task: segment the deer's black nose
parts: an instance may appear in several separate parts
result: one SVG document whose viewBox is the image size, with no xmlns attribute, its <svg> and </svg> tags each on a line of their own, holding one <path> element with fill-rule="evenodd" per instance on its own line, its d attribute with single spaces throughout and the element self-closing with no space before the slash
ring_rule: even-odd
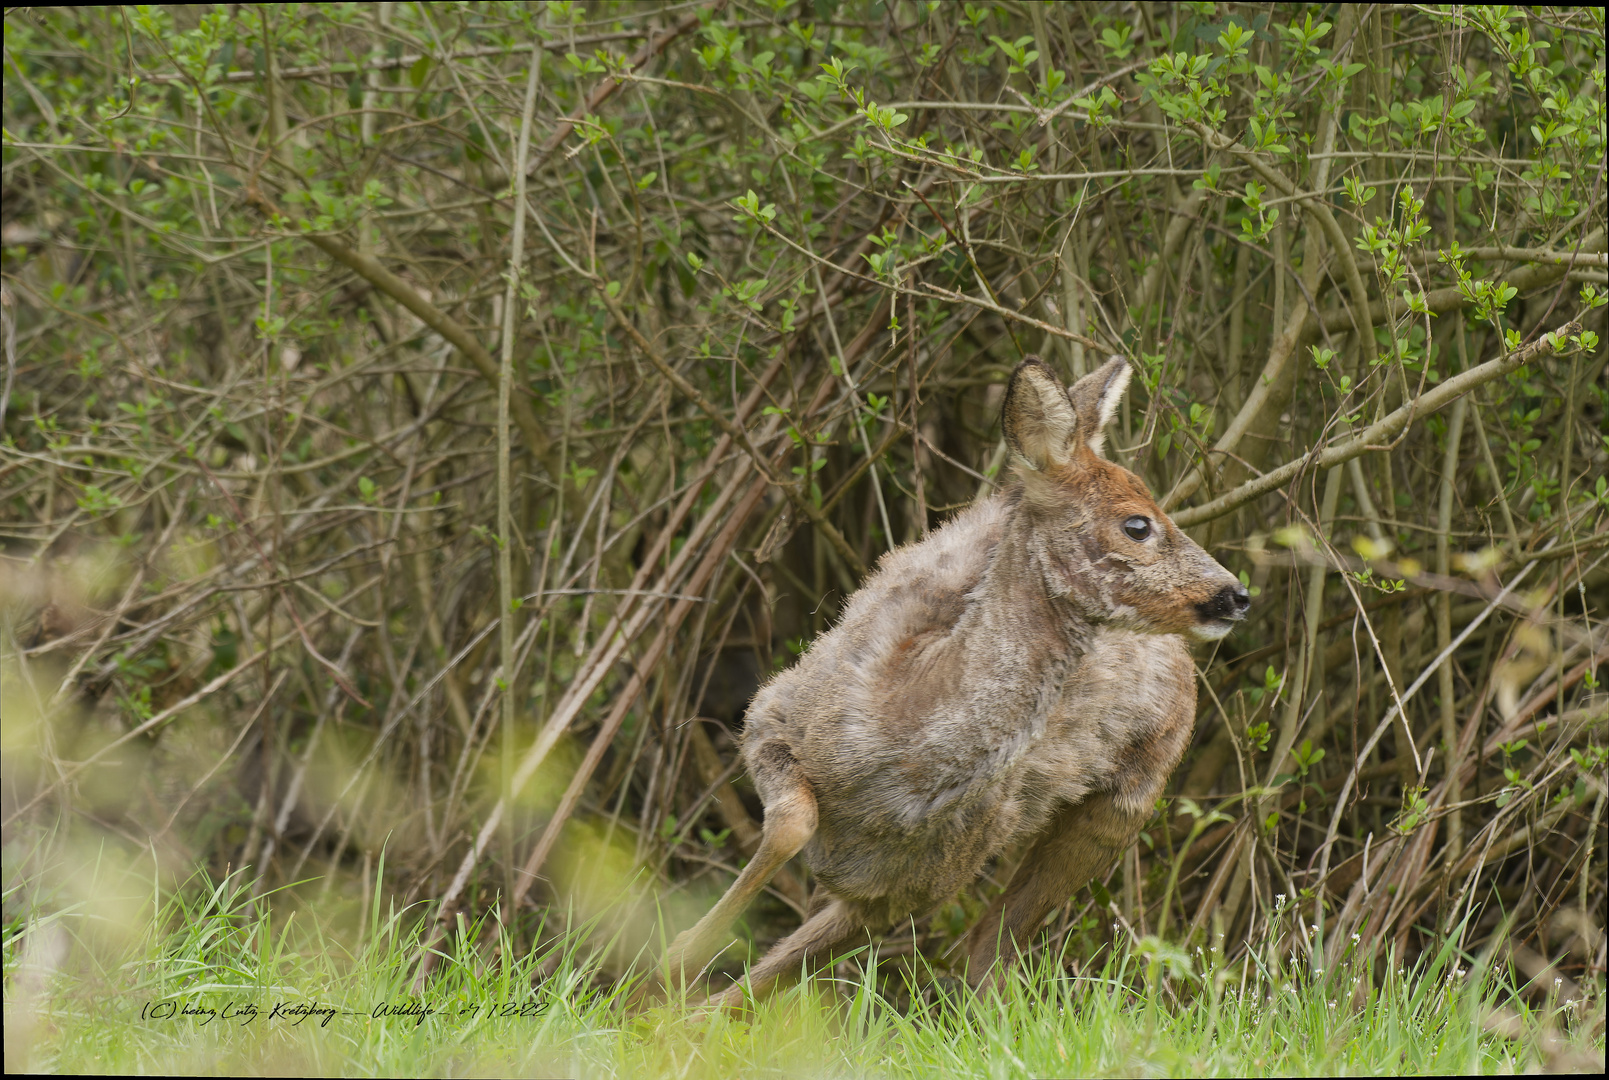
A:
<svg viewBox="0 0 1609 1080">
<path fill-rule="evenodd" d="M 1197 607 L 1199 615 L 1204 619 L 1240 620 L 1244 618 L 1250 606 L 1250 594 L 1248 588 L 1238 582 L 1222 589 L 1211 598 Z"/>
</svg>

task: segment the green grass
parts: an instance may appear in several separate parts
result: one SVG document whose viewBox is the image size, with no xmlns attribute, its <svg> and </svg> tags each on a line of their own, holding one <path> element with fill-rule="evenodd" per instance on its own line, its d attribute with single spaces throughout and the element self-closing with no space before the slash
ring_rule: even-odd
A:
<svg viewBox="0 0 1609 1080">
<path fill-rule="evenodd" d="M 107 896 L 8 925 L 5 940 L 5 1051 L 7 1071 L 625 1077 L 1034 1077 L 1108 1074 L 1237 1075 L 1500 1072 L 1602 1067 L 1602 1021 L 1580 1020 L 1581 1005 L 1527 1008 L 1502 970 L 1445 951 L 1408 972 L 1352 958 L 1329 974 L 1263 960 L 1196 971 L 1182 955 L 1152 941 L 1108 957 L 1099 972 L 1073 979 L 1043 964 L 1016 977 L 1002 994 L 936 990 L 927 978 L 907 994 L 906 979 L 869 959 L 852 980 L 824 978 L 779 994 L 741 1019 L 669 1005 L 635 1016 L 622 1006 L 622 988 L 599 976 L 589 944 L 603 935 L 576 932 L 536 955 L 510 956 L 494 926 L 465 927 L 447 943 L 424 1001 L 433 1015 L 373 1017 L 375 1004 L 407 1005 L 418 918 L 372 900 L 362 915 L 363 930 L 339 934 L 283 894 L 272 915 L 256 914 L 238 879 L 114 912 Z M 300 1020 L 268 1015 L 276 1003 L 338 1007 L 344 1014 Z M 1510 1038 L 1486 1030 L 1494 1009 L 1508 1021 Z M 210 1021 L 167 1011 L 216 1009 Z M 20 891 L 6 895 L 7 911 L 19 911 Z"/>
</svg>

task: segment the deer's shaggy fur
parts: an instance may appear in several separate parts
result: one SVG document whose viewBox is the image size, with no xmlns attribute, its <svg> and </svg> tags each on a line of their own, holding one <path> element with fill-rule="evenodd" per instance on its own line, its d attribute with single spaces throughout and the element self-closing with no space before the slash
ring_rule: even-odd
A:
<svg viewBox="0 0 1609 1080">
<path fill-rule="evenodd" d="M 1215 639 L 1244 614 L 1247 598 L 1240 583 L 1170 522 L 1136 476 L 1099 456 L 1101 433 L 1127 385 L 1127 365 L 1117 358 L 1067 391 L 1044 364 L 1029 358 L 1013 375 L 1002 418 L 1020 482 L 965 511 L 925 540 L 889 553 L 850 601 L 837 625 L 757 694 L 749 709 L 741 750 L 766 809 L 761 849 L 714 910 L 672 945 L 672 977 L 691 976 L 708 963 L 737 916 L 782 863 L 801 852 L 819 884 L 807 921 L 749 972 L 753 994 L 823 958 L 845 937 L 942 904 L 977 877 L 987 860 L 1020 841 L 1034 844 L 1016 877 L 966 941 L 968 977 L 977 983 L 995 971 L 1004 945 L 1028 939 L 1046 913 L 1131 844 L 1187 743 L 1194 715 L 1194 669 L 1182 635 Z M 741 986 L 722 997 L 740 1003 Z"/>
</svg>

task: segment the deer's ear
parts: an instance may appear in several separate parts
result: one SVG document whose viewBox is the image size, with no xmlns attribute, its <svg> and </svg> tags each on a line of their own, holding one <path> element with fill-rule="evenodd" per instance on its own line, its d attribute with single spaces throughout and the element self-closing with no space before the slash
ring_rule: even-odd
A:
<svg viewBox="0 0 1609 1080">
<path fill-rule="evenodd" d="M 1076 417 L 1076 438 L 1098 456 L 1102 453 L 1106 427 L 1115 415 L 1130 381 L 1130 367 L 1122 356 L 1113 356 L 1106 364 L 1076 382 L 1068 391 L 1068 398 Z"/>
<path fill-rule="evenodd" d="M 1049 367 L 1035 356 L 1024 358 L 1014 372 L 1007 391 L 1002 414 L 1003 433 L 1009 448 L 1032 470 L 1039 471 L 1064 462 L 1071 456 L 1072 440 L 1078 421 L 1073 404 L 1062 384 Z"/>
</svg>

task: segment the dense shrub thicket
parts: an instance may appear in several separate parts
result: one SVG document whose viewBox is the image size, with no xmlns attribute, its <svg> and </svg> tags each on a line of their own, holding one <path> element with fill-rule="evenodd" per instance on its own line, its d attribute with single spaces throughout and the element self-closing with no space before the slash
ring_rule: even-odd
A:
<svg viewBox="0 0 1609 1080">
<path fill-rule="evenodd" d="M 1110 448 L 1257 597 L 1245 627 L 1201 655 L 1195 741 L 1142 843 L 1047 926 L 1074 959 L 1116 934 L 1239 951 L 1266 939 L 1316 959 L 1387 941 L 1410 953 L 1451 933 L 1477 948 L 1506 920 L 1526 971 L 1596 983 L 1604 972 L 1606 482 L 1604 32 L 1601 10 L 1342 5 L 716 2 L 12 9 L 6 16 L 3 171 L 5 367 L 0 465 L 6 905 L 67 895 L 89 855 L 250 873 L 334 901 L 380 886 L 449 921 L 513 900 L 527 931 L 605 914 L 628 954 L 656 938 L 653 905 L 686 922 L 754 848 L 760 804 L 732 761 L 747 695 L 819 634 L 876 558 L 1007 479 L 996 414 L 1005 377 L 1024 354 L 1040 354 L 1070 379 L 1121 353 L 1137 372 Z M 894 936 L 936 956 L 1012 870 L 1008 860 L 972 893 Z M 749 922 L 763 939 L 791 926 L 809 887 L 801 866 L 783 875 Z"/>
</svg>

